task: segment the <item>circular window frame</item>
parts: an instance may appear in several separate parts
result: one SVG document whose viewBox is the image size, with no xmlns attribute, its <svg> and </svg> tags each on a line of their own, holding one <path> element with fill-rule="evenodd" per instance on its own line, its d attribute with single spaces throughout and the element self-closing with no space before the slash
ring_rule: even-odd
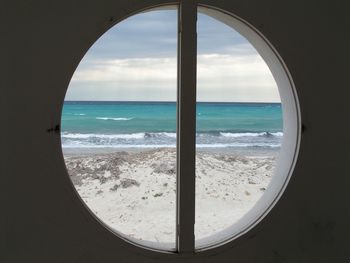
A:
<svg viewBox="0 0 350 263">
<path fill-rule="evenodd" d="M 297 159 L 301 137 L 301 117 L 298 99 L 295 87 L 292 79 L 287 67 L 272 44 L 253 26 L 241 18 L 221 8 L 210 5 L 203 4 L 198 0 L 198 11 L 216 19 L 231 27 L 247 39 L 254 47 L 266 63 L 270 70 L 277 84 L 281 99 L 283 114 L 283 126 L 284 134 L 278 164 L 274 174 L 283 174 L 286 176 L 277 176 L 271 182 L 268 189 L 253 208 L 236 223 L 220 232 L 200 240 L 196 240 L 195 254 L 216 254 L 221 250 L 232 246 L 233 242 L 239 242 L 240 238 L 257 226 L 262 219 L 266 217 L 282 195 L 291 177 Z M 113 230 L 96 216 L 85 203 L 74 189 L 81 202 L 98 224 L 101 225 L 111 233 L 115 237 L 124 241 L 143 254 L 156 256 L 165 255 L 175 255 L 183 257 L 190 256 L 194 254 L 180 254 L 165 250 L 151 246 L 153 242 L 134 240 L 120 232 Z M 140 13 L 158 9 L 168 9 L 180 3 L 169 2 L 155 5 L 146 6 L 138 10 L 129 11 L 111 24 L 101 34 L 97 36 L 96 40 L 114 26 L 125 19 L 133 15 Z"/>
</svg>

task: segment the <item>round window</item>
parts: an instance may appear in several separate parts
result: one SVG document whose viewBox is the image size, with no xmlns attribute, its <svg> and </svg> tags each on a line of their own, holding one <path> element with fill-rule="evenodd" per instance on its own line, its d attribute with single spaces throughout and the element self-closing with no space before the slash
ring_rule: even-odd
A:
<svg viewBox="0 0 350 263">
<path fill-rule="evenodd" d="M 299 142 L 299 116 L 296 96 L 289 76 L 281 60 L 268 42 L 246 23 L 233 16 L 211 8 L 184 1 L 178 6 L 170 6 L 148 10 L 125 19 L 107 31 L 89 50 L 76 70 L 67 91 L 63 107 L 61 123 L 62 129 L 61 137 L 63 153 L 68 173 L 76 190 L 89 209 L 104 225 L 129 242 L 161 251 L 172 251 L 183 253 L 205 250 L 227 243 L 248 231 L 266 215 L 282 193 L 290 177 L 296 156 Z"/>
</svg>

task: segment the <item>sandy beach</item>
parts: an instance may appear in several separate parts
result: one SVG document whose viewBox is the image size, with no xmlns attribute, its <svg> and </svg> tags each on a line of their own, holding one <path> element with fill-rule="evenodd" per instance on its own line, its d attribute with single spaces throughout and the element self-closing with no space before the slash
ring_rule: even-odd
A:
<svg viewBox="0 0 350 263">
<path fill-rule="evenodd" d="M 115 151 L 94 153 L 72 151 L 64 154 L 67 168 L 71 179 L 79 194 L 93 212 L 110 227 L 115 230 L 140 240 L 146 240 L 158 242 L 175 242 L 176 176 L 175 159 L 176 153 L 174 148 L 161 148 L 141 151 Z M 196 239 L 208 236 L 233 224 L 238 220 L 252 207 L 265 191 L 271 179 L 276 161 L 276 152 L 260 154 L 252 152 L 241 154 L 234 152 L 201 151 L 197 153 L 196 164 L 196 220 L 195 231 Z"/>
</svg>

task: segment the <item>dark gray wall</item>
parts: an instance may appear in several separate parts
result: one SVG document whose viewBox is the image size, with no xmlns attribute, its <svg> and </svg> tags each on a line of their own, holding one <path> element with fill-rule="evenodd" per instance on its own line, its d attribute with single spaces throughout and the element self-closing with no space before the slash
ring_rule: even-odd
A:
<svg viewBox="0 0 350 263">
<path fill-rule="evenodd" d="M 99 0 L 94 1 L 80 0 L 42 1 L 0 0 L 0 7 L 0 150 L 1 154 L 0 165 L 0 262 L 85 262 L 163 262 L 168 259 L 174 262 L 182 261 L 215 262 L 350 262 L 349 239 L 350 208 L 348 204 L 350 181 L 349 165 L 350 161 L 349 78 L 350 43 L 349 38 L 349 16 L 345 1 L 264 0 L 200 1 L 218 6 L 229 6 L 231 11 L 249 22 L 261 31 L 280 53 L 291 73 L 299 96 L 302 120 L 306 128 L 302 138 L 299 158 L 292 178 L 283 196 L 268 216 L 251 232 L 221 249 L 217 254 L 209 252 L 192 257 L 182 258 L 169 255 L 164 257 L 129 246 L 102 227 L 91 217 L 78 198 L 67 176 L 60 148 L 59 134 L 46 132 L 49 128 L 60 122 L 60 109 L 68 83 L 79 61 L 98 36 L 126 14 L 137 10 L 153 3 L 167 3 L 161 0 Z"/>
</svg>

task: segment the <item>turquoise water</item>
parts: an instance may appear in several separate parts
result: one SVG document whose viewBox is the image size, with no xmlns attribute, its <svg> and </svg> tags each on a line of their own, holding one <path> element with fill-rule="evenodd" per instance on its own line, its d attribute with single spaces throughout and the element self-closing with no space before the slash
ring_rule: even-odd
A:
<svg viewBox="0 0 350 263">
<path fill-rule="evenodd" d="M 72 101 L 64 103 L 61 122 L 62 130 L 61 138 L 63 147 L 71 148 L 90 147 L 174 147 L 176 142 L 176 104 L 172 102 L 83 102 Z M 277 103 L 197 103 L 197 147 L 271 147 L 275 148 L 280 147 L 281 139 L 283 135 L 282 114 L 281 105 Z"/>
</svg>

